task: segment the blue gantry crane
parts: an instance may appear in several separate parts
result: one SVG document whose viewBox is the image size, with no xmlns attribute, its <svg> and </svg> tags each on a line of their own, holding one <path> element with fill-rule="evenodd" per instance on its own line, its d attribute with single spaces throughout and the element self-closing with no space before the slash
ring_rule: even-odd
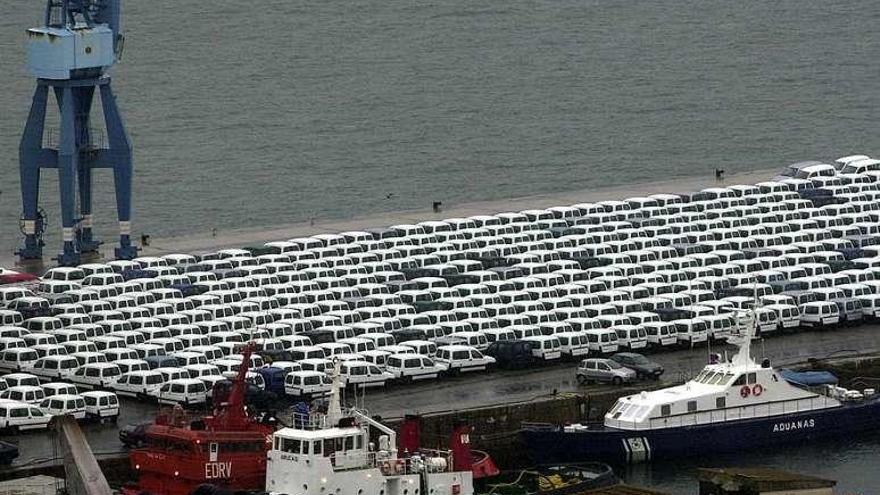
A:
<svg viewBox="0 0 880 495">
<path fill-rule="evenodd" d="M 109 168 L 113 171 L 120 239 L 115 255 L 120 259 L 130 259 L 137 255 L 137 248 L 131 244 L 131 206 L 132 148 L 118 108 L 108 72 L 119 58 L 124 41 L 120 28 L 121 0 L 47 0 L 44 25 L 27 30 L 27 68 L 38 80 L 19 151 L 23 212 L 21 224 L 24 242 L 17 253 L 22 261 L 41 259 L 46 218 L 38 204 L 41 169 L 58 169 L 63 247 L 57 259 L 60 265 L 72 266 L 80 263 L 82 253 L 96 253 L 101 243 L 94 237 L 92 210 L 92 174 L 94 169 Z M 46 115 L 50 88 L 59 107 L 57 133 L 46 133 Z M 106 137 L 91 128 L 91 113 L 96 90 L 99 94 Z"/>
</svg>

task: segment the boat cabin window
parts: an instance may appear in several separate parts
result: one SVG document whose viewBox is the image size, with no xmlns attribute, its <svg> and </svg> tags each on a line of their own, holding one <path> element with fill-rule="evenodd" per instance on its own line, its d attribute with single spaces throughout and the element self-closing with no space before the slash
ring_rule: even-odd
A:
<svg viewBox="0 0 880 495">
<path fill-rule="evenodd" d="M 736 386 L 748 384 L 754 384 L 757 382 L 757 378 L 756 373 L 752 373 L 744 374 L 740 376 L 736 380 L 733 385 Z"/>
<path fill-rule="evenodd" d="M 663 404 L 665 405 L 661 405 L 660 412 L 661 412 L 661 416 L 670 416 L 671 414 L 671 405 L 669 404 Z"/>
<path fill-rule="evenodd" d="M 687 404 L 687 408 L 688 412 L 695 412 L 697 409 L 697 402 L 695 401 L 689 401 Z"/>
<path fill-rule="evenodd" d="M 261 442 L 237 442 L 221 443 L 219 447 L 220 451 L 225 453 L 244 452 L 260 452 L 263 448 L 264 442 L 260 441 Z"/>
<path fill-rule="evenodd" d="M 716 408 L 720 409 L 724 409 L 726 406 L 726 398 L 724 397 L 717 397 L 716 400 Z"/>
<path fill-rule="evenodd" d="M 719 385 L 727 383 L 735 375 L 728 373 L 715 372 L 710 370 L 704 370 L 693 380 L 697 382 L 706 384 Z"/>
</svg>

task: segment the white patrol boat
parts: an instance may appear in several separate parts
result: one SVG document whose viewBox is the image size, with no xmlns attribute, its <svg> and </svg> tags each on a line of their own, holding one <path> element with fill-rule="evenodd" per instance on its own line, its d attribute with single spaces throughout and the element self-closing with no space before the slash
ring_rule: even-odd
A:
<svg viewBox="0 0 880 495">
<path fill-rule="evenodd" d="M 641 462 L 660 458 L 667 459 L 700 454 L 752 449 L 785 442 L 810 441 L 823 437 L 858 434 L 880 428 L 880 399 L 871 388 L 860 392 L 826 384 L 811 387 L 785 378 L 771 367 L 768 359 L 759 365 L 750 357 L 750 345 L 754 331 L 754 317 L 741 334 L 731 337 L 728 341 L 740 347 L 738 353 L 728 362 L 708 364 L 698 376 L 682 385 L 620 398 L 604 417 L 604 424 L 578 424 L 561 426 L 536 423 L 523 424 L 520 437 L 537 463 L 566 463 L 596 460 L 611 462 Z"/>
<path fill-rule="evenodd" d="M 368 416 L 364 411 L 354 409 L 342 410 L 340 403 L 340 382 L 337 368 L 333 382 L 327 414 L 312 414 L 307 418 L 299 418 L 293 427 L 280 429 L 273 434 L 271 447 L 268 453 L 265 489 L 271 494 L 308 495 L 342 494 L 387 495 L 474 495 L 472 464 L 467 427 L 460 427 L 453 432 L 450 450 L 416 449 L 409 451 L 398 451 L 396 432 Z M 371 428 L 378 433 L 378 446 L 371 441 Z"/>
</svg>

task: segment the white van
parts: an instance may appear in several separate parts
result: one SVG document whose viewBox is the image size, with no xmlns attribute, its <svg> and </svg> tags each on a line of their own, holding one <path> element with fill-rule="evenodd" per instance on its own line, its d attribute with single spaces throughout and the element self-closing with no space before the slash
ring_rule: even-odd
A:
<svg viewBox="0 0 880 495">
<path fill-rule="evenodd" d="M 588 341 L 589 351 L 595 354 L 611 354 L 618 351 L 618 337 L 616 331 L 609 329 L 594 329 L 586 331 Z"/>
<path fill-rule="evenodd" d="M 771 304 L 764 307 L 765 309 L 772 310 L 776 313 L 777 317 L 778 327 L 781 330 L 796 329 L 800 326 L 800 311 L 796 305 L 792 304 L 776 303 L 778 304 Z"/>
<path fill-rule="evenodd" d="M 40 409 L 46 414 L 51 416 L 70 415 L 78 420 L 85 419 L 86 415 L 85 399 L 80 395 L 56 395 L 45 399 L 40 404 Z"/>
<path fill-rule="evenodd" d="M 39 360 L 39 356 L 36 351 L 25 347 L 8 349 L 0 355 L 0 368 L 9 372 L 19 372 L 23 371 L 28 372 L 32 369 L 34 364 Z"/>
<path fill-rule="evenodd" d="M 365 361 L 354 360 L 343 362 L 340 366 L 340 377 L 344 386 L 367 387 L 383 387 L 395 377 L 390 373 L 383 371 L 377 366 Z"/>
<path fill-rule="evenodd" d="M 119 400 L 116 394 L 112 392 L 102 391 L 89 391 L 81 394 L 85 403 L 85 408 L 86 418 L 102 421 L 108 419 L 115 422 L 118 417 L 120 410 L 120 405 Z"/>
<path fill-rule="evenodd" d="M 801 316 L 800 319 L 801 325 L 811 327 L 832 327 L 837 325 L 840 319 L 839 310 L 837 304 L 832 302 L 818 301 L 802 304 L 799 308 Z"/>
<path fill-rule="evenodd" d="M 731 334 L 738 332 L 738 326 L 737 319 L 730 313 L 724 314 L 715 314 L 708 316 L 699 317 L 707 323 L 709 338 L 713 341 L 726 341 Z"/>
<path fill-rule="evenodd" d="M 873 294 L 869 294 L 855 297 L 861 301 L 863 315 L 867 318 L 877 318 L 880 314 L 880 295 Z"/>
<path fill-rule="evenodd" d="M 121 374 L 118 366 L 112 363 L 102 363 L 92 363 L 83 365 L 71 376 L 70 380 L 76 384 L 89 388 L 105 388 L 112 387 Z"/>
<path fill-rule="evenodd" d="M 470 371 L 480 371 L 485 370 L 495 363 L 495 359 L 489 356 L 485 356 L 478 350 L 472 347 L 464 345 L 447 345 L 438 347 L 436 363 L 444 368 L 444 372 L 448 374 Z"/>
<path fill-rule="evenodd" d="M 422 354 L 409 353 L 405 354 L 391 354 L 386 360 L 385 369 L 397 379 L 404 381 L 410 381 L 428 379 L 435 379 L 443 372 L 445 368 L 438 366 L 429 356 Z"/>
<path fill-rule="evenodd" d="M 562 355 L 561 350 L 561 344 L 556 336 L 548 336 L 542 335 L 540 336 L 527 337 L 521 340 L 523 340 L 531 343 L 532 351 L 533 356 L 544 361 L 548 361 L 560 359 Z"/>
<path fill-rule="evenodd" d="M 565 332 L 555 335 L 559 342 L 562 355 L 566 357 L 577 357 L 589 355 L 589 344 L 586 332 Z"/>
<path fill-rule="evenodd" d="M 0 429 L 13 433 L 26 430 L 46 429 L 52 417 L 46 414 L 36 406 L 22 402 L 14 401 L 2 401 L 0 404 Z"/>
<path fill-rule="evenodd" d="M 702 342 L 706 342 L 708 338 L 708 326 L 704 320 L 696 318 L 694 319 L 682 319 L 672 321 L 676 328 L 676 335 L 680 343 L 692 347 L 696 344 Z"/>
<path fill-rule="evenodd" d="M 467 345 L 475 348 L 480 351 L 483 351 L 488 348 L 489 343 L 485 335 L 481 332 L 473 332 L 470 331 L 466 332 L 461 332 L 455 333 L 445 338 L 459 340 L 463 345 Z"/>
<path fill-rule="evenodd" d="M 155 396 L 158 391 L 165 382 L 165 380 L 161 372 L 154 370 L 142 370 L 138 371 L 131 371 L 120 376 L 118 380 L 114 383 L 112 388 L 120 395 L 144 398 Z"/>
<path fill-rule="evenodd" d="M 20 385 L 16 386 L 12 386 L 0 393 L 0 398 L 8 400 L 23 402 L 31 404 L 39 404 L 45 397 L 45 392 L 41 387 L 33 385 Z"/>
<path fill-rule="evenodd" d="M 648 346 L 647 333 L 645 329 L 639 326 L 633 325 L 618 325 L 610 328 L 616 332 L 618 339 L 618 348 L 625 347 L 630 350 L 634 350 L 646 348 Z"/>
<path fill-rule="evenodd" d="M 648 345 L 654 348 L 667 348 L 676 345 L 678 341 L 676 327 L 672 323 L 660 321 L 646 321 L 640 325 L 645 329 Z"/>
<path fill-rule="evenodd" d="M 203 404 L 207 401 L 207 389 L 204 382 L 199 379 L 191 378 L 181 378 L 177 379 L 173 379 L 161 386 L 156 394 L 159 404 L 181 404 L 185 406 Z"/>
<path fill-rule="evenodd" d="M 67 380 L 72 376 L 80 365 L 77 359 L 73 357 L 64 355 L 55 355 L 51 356 L 47 356 L 36 361 L 31 372 L 43 379 L 60 380 Z"/>
<path fill-rule="evenodd" d="M 331 389 L 332 380 L 326 373 L 317 371 L 294 371 L 286 375 L 284 385 L 286 395 L 299 398 L 305 398 L 320 397 L 329 393 Z"/>
<path fill-rule="evenodd" d="M 412 348 L 416 354 L 421 354 L 431 358 L 436 354 L 437 345 L 433 342 L 429 341 L 415 340 L 402 342 L 401 341 L 400 345 Z"/>
</svg>

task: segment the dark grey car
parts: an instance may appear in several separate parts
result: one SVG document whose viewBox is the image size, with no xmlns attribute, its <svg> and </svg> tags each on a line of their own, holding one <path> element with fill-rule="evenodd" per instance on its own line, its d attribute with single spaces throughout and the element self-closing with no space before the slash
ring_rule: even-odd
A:
<svg viewBox="0 0 880 495">
<path fill-rule="evenodd" d="M 611 356 L 610 359 L 636 372 L 637 378 L 648 378 L 656 380 L 663 374 L 664 370 L 662 365 L 654 361 L 650 360 L 641 354 L 624 352 L 625 353 L 617 353 Z"/>
</svg>

